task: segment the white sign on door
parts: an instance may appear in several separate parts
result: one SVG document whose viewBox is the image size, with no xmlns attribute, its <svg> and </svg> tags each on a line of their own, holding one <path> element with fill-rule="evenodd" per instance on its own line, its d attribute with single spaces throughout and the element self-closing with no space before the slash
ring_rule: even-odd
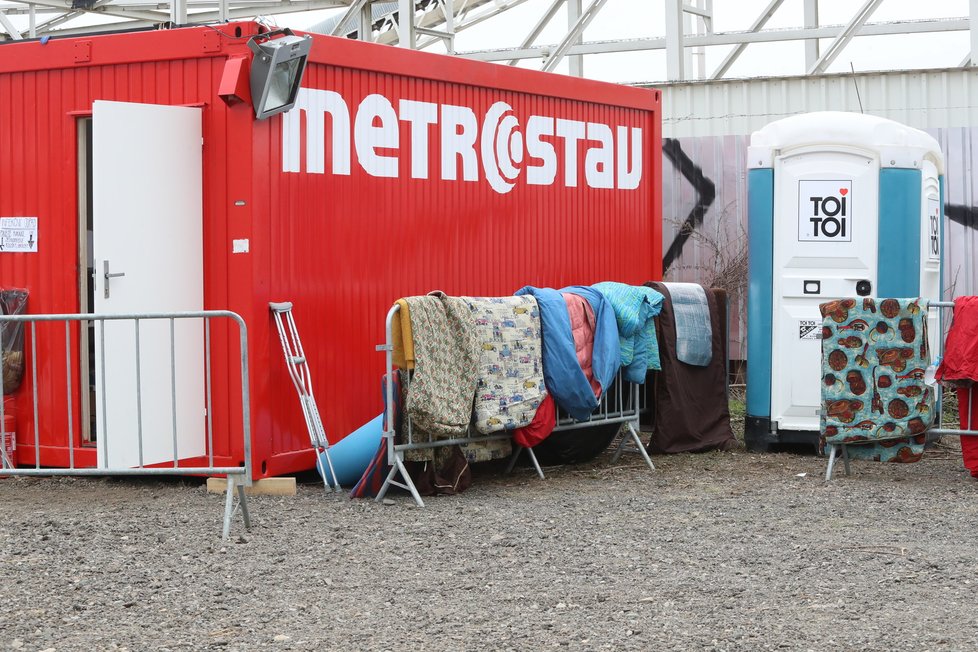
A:
<svg viewBox="0 0 978 652">
<path fill-rule="evenodd" d="M 852 180 L 799 180 L 798 241 L 817 242 L 852 242 Z"/>
<path fill-rule="evenodd" d="M 928 259 L 933 260 L 939 260 L 941 252 L 940 245 L 940 204 L 938 198 L 928 198 L 928 212 L 927 216 L 928 222 L 928 240 L 927 244 L 928 250 Z"/>
<path fill-rule="evenodd" d="M 822 338 L 821 328 L 822 324 L 820 320 L 799 320 L 798 329 L 798 336 L 799 340 L 816 340 L 820 341 Z"/>
<path fill-rule="evenodd" d="M 38 221 L 37 217 L 0 217 L 0 253 L 10 253 L 37 252 Z"/>
</svg>

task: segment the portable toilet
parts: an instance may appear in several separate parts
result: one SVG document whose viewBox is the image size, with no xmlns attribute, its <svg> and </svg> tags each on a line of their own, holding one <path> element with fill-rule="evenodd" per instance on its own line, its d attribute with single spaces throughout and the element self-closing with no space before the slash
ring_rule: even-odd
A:
<svg viewBox="0 0 978 652">
<path fill-rule="evenodd" d="M 820 418 L 821 338 L 820 303 L 843 297 L 922 297 L 937 301 L 942 296 L 941 268 L 944 160 L 937 141 L 924 132 L 884 118 L 845 112 L 814 112 L 778 120 L 753 133 L 748 151 L 748 212 L 749 258 L 746 441 L 749 450 L 764 451 L 774 444 L 817 444 Z M 929 334 L 933 351 L 939 334 L 936 311 L 931 312 Z"/>
</svg>

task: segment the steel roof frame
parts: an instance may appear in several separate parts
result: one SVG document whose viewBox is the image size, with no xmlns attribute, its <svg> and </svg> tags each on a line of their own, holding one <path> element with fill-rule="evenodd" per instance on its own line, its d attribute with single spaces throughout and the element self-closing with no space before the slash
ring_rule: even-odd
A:
<svg viewBox="0 0 978 652">
<path fill-rule="evenodd" d="M 810 74 L 823 72 L 856 37 L 884 35 L 969 31 L 972 52 L 978 51 L 978 26 L 970 17 L 978 14 L 978 0 L 969 0 L 969 16 L 955 18 L 881 22 L 868 21 L 884 0 L 866 0 L 853 6 L 854 12 L 847 24 L 821 25 L 818 19 L 818 0 L 792 0 L 803 3 L 804 27 L 787 29 L 764 29 L 769 20 L 784 4 L 784 0 L 770 0 L 746 31 L 715 32 L 713 28 L 713 0 L 665 0 L 665 35 L 645 38 L 584 41 L 584 32 L 593 19 L 611 3 L 606 0 L 577 0 L 552 0 L 518 46 L 456 53 L 455 36 L 466 29 L 496 17 L 529 0 L 0 0 L 0 40 L 171 25 L 195 24 L 320 9 L 346 9 L 342 15 L 311 29 L 336 35 L 420 49 L 442 42 L 448 52 L 473 59 L 517 64 L 524 59 L 538 59 L 542 70 L 551 71 L 566 58 L 571 75 L 584 76 L 584 56 L 604 53 L 665 50 L 667 81 L 724 78 L 750 43 L 803 40 L 805 47 L 805 69 Z M 718 67 L 708 75 L 703 68 L 705 47 L 734 45 Z M 567 27 L 556 44 L 536 44 L 543 31 L 564 11 Z M 71 22 L 86 14 L 115 20 L 102 25 L 71 26 Z M 21 32 L 10 17 L 29 16 L 29 27 Z M 970 53 L 959 65 L 972 66 Z M 832 39 L 826 46 L 820 39 Z"/>
</svg>

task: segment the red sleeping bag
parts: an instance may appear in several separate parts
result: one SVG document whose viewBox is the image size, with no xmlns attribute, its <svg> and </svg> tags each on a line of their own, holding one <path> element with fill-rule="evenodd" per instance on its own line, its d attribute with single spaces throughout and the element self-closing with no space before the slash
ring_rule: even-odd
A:
<svg viewBox="0 0 978 652">
<path fill-rule="evenodd" d="M 944 355 L 935 377 L 940 380 L 960 381 L 964 384 L 978 382 L 978 296 L 966 296 L 955 299 L 954 318 L 946 341 Z M 970 430 L 978 429 L 978 393 L 973 385 L 958 389 L 959 411 L 961 429 Z M 978 436 L 961 436 L 961 443 L 964 466 L 970 471 L 973 477 L 978 478 Z"/>
<path fill-rule="evenodd" d="M 961 388 L 957 390 L 959 405 L 960 427 L 965 430 L 978 430 L 978 392 L 973 384 L 970 388 Z M 964 465 L 971 473 L 973 477 L 978 478 L 978 436 L 961 436 L 961 445 Z"/>
<path fill-rule="evenodd" d="M 963 380 L 978 381 L 978 296 L 966 296 L 955 299 L 953 320 L 947 338 L 943 358 L 936 374 L 937 380 Z"/>
</svg>

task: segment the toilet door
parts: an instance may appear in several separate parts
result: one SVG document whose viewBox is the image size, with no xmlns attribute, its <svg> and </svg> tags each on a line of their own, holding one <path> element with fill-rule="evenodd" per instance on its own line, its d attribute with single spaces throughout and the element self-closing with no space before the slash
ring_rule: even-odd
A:
<svg viewBox="0 0 978 652">
<path fill-rule="evenodd" d="M 837 298 L 857 296 L 857 288 L 874 297 L 877 281 L 879 160 L 874 154 L 851 149 L 828 150 L 808 148 L 779 156 L 775 161 L 775 194 L 773 270 L 772 378 L 771 419 L 779 430 L 819 431 L 821 360 L 821 317 L 818 304 Z"/>
</svg>

